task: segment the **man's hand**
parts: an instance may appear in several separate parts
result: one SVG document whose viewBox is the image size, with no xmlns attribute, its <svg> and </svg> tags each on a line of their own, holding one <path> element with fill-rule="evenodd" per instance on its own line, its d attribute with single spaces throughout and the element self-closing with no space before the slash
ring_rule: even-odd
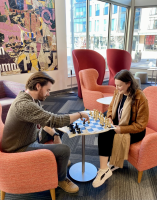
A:
<svg viewBox="0 0 157 200">
<path fill-rule="evenodd" d="M 114 129 L 117 134 L 121 134 L 120 126 L 116 126 L 116 129 Z"/>
<path fill-rule="evenodd" d="M 54 138 L 54 144 L 62 144 L 62 142 L 60 138 L 60 136 L 55 135 Z"/>
<path fill-rule="evenodd" d="M 70 120 L 70 124 L 79 119 L 80 117 L 81 119 L 82 121 L 84 117 L 86 122 L 87 121 L 89 120 L 89 117 L 87 113 L 82 111 L 81 112 L 73 113 L 74 114 L 69 114 Z"/>
<path fill-rule="evenodd" d="M 88 121 L 89 119 L 89 117 L 87 113 L 85 112 L 80 112 L 82 116 L 82 118 L 80 118 L 83 122 L 83 118 L 85 118 L 85 121 Z"/>
<path fill-rule="evenodd" d="M 52 136 L 53 136 L 55 132 L 54 128 L 52 128 L 47 126 L 46 125 L 43 129 Z"/>
</svg>

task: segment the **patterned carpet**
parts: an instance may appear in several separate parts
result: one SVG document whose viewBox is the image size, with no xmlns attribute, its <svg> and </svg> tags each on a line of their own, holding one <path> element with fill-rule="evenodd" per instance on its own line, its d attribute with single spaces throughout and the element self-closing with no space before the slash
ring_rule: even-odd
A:
<svg viewBox="0 0 157 200">
<path fill-rule="evenodd" d="M 126 160 L 124 163 L 124 168 L 114 171 L 112 176 L 100 187 L 95 190 L 92 186 L 92 181 L 84 183 L 74 182 L 78 185 L 80 189 L 77 194 L 69 194 L 65 192 L 59 188 L 56 189 L 56 200 L 153 200 L 157 199 L 157 167 L 146 171 L 143 174 L 142 180 L 140 184 L 137 183 L 137 170 L 129 163 Z M 66 92 L 58 94 L 52 94 L 43 104 L 43 108 L 48 111 L 55 113 L 61 114 L 66 113 L 72 113 L 77 111 L 84 110 L 83 101 L 77 97 L 77 89 L 76 92 L 73 96 Z M 86 136 L 85 147 L 85 161 L 94 164 L 99 169 L 99 160 L 97 146 L 97 135 L 93 135 L 91 136 Z M 66 133 L 63 137 L 63 142 L 69 146 L 71 150 L 71 154 L 70 159 L 73 164 L 82 161 L 82 137 L 76 137 L 69 139 Z M 6 194 L 5 200 L 32 200 L 36 199 L 41 200 L 51 200 L 50 191 L 45 191 L 43 192 L 30 194 L 18 195 Z M 150 84 L 142 84 L 142 90 L 146 87 L 150 86 Z"/>
</svg>

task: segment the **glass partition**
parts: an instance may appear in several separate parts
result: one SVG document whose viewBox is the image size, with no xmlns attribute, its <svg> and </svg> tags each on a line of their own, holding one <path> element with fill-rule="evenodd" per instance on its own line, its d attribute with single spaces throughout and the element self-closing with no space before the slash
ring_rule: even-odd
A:
<svg viewBox="0 0 157 200">
<path fill-rule="evenodd" d="M 157 10 L 156 6 L 151 8 L 136 8 L 135 12 L 134 31 L 132 45 L 132 62 L 131 67 L 136 68 L 144 68 L 157 67 Z"/>
<path fill-rule="evenodd" d="M 111 29 L 111 33 L 110 44 L 110 48 L 120 49 L 124 49 L 125 48 L 124 44 L 125 32 L 126 16 L 127 12 L 127 8 L 115 5 L 112 5 L 112 12 Z"/>
<path fill-rule="evenodd" d="M 105 59 L 106 57 L 106 53 L 108 38 L 108 29 L 109 11 L 109 3 L 107 3 L 95 0 L 91 0 L 89 6 L 96 8 L 93 10 L 91 15 L 89 18 L 90 24 L 92 24 L 89 27 L 89 49 L 95 50 L 96 51 L 101 54 Z M 99 10 L 99 14 L 98 12 Z M 98 9 L 99 8 L 101 9 Z M 91 26 L 91 29 L 90 27 Z"/>
<path fill-rule="evenodd" d="M 84 49 L 88 48 L 98 52 L 106 59 L 106 51 L 108 47 L 111 48 L 124 49 L 125 47 L 124 43 L 126 18 L 127 8 L 116 5 L 102 1 L 96 0 L 91 0 L 87 2 L 87 0 L 66 0 L 66 23 L 67 45 L 67 55 L 69 74 L 71 69 L 74 75 L 74 72 L 72 56 L 72 49 Z M 89 3 L 88 8 L 89 12 L 89 16 L 87 18 L 86 7 L 87 3 Z M 111 24 L 109 24 L 109 14 L 111 17 Z M 88 41 L 86 41 L 86 35 L 88 31 Z M 109 33 L 110 35 L 110 45 L 109 42 Z M 139 13 L 137 13 L 137 18 L 139 17 Z M 89 28 L 89 33 L 87 28 L 87 24 Z M 112 9 L 108 8 L 112 5 Z M 138 24 L 134 25 L 138 27 Z M 112 10 L 112 13 L 109 11 Z M 109 27 L 111 27 L 110 29 L 109 31 Z"/>
<path fill-rule="evenodd" d="M 70 74 L 70 70 L 72 70 L 72 73 L 75 74 L 73 66 L 72 54 L 72 50 L 75 49 L 86 49 L 86 0 L 66 0 L 66 25 L 67 43 L 67 54 L 68 70 L 68 74 Z"/>
</svg>

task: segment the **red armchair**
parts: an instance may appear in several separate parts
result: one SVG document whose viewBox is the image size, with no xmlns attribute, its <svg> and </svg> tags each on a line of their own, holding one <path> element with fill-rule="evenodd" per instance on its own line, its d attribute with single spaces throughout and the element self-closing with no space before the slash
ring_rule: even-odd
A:
<svg viewBox="0 0 157 200">
<path fill-rule="evenodd" d="M 5 196 L 5 193 L 19 194 L 39 192 L 41 191 L 50 190 L 52 200 L 55 200 L 55 188 L 57 188 L 58 184 L 57 166 L 55 157 L 53 153 L 51 151 L 47 150 L 38 150 L 26 152 L 16 153 L 5 153 L 1 152 L 1 142 L 3 131 L 4 125 L 1 120 L 1 117 L 0 118 L 0 184 L 1 196 L 1 200 L 4 200 Z M 1 103 L 0 106 L 0 115 L 1 116 L 2 110 Z"/>
<path fill-rule="evenodd" d="M 102 85 L 102 84 L 104 78 L 106 65 L 104 57 L 98 53 L 92 50 L 84 49 L 77 49 L 72 51 L 73 62 L 76 76 L 78 87 L 78 95 L 81 99 L 82 98 L 82 94 L 81 89 L 79 77 L 79 71 L 84 69 L 93 68 L 97 70 L 98 71 L 98 75 L 97 84 Z"/>
<path fill-rule="evenodd" d="M 149 119 L 148 124 L 146 128 L 146 135 L 143 140 L 137 143 L 132 144 L 130 147 L 129 153 L 128 160 L 138 171 L 138 183 L 142 182 L 141 181 L 142 175 L 144 170 L 147 170 L 156 166 L 157 166 L 157 127 L 156 123 L 157 107 L 156 101 L 157 97 L 157 87 L 155 86 L 151 86 L 144 89 L 144 95 L 145 93 L 147 100 L 148 98 L 149 112 Z"/>
<path fill-rule="evenodd" d="M 114 86 L 110 86 L 98 85 L 97 82 L 98 74 L 97 70 L 93 69 L 84 69 L 86 70 L 81 70 L 79 73 L 80 80 L 82 92 L 83 98 L 84 107 L 87 109 L 91 110 L 95 109 L 100 111 L 103 113 L 108 110 L 108 105 L 106 105 L 99 103 L 96 101 L 97 99 L 109 96 L 113 96 L 115 88 Z"/>
<path fill-rule="evenodd" d="M 117 49 L 107 49 L 107 62 L 110 74 L 109 81 L 109 83 L 107 84 L 115 86 L 114 77 L 115 76 L 117 72 L 121 71 L 123 69 L 131 70 L 130 69 L 132 59 L 130 53 L 126 52 L 128 51 Z"/>
</svg>

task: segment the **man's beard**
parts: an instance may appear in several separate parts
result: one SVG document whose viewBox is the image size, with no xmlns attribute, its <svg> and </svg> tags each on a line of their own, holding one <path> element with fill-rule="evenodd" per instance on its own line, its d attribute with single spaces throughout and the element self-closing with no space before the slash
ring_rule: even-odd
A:
<svg viewBox="0 0 157 200">
<path fill-rule="evenodd" d="M 44 97 L 42 92 L 41 90 L 38 96 L 38 100 L 43 101 L 47 98 L 45 95 Z"/>
</svg>

